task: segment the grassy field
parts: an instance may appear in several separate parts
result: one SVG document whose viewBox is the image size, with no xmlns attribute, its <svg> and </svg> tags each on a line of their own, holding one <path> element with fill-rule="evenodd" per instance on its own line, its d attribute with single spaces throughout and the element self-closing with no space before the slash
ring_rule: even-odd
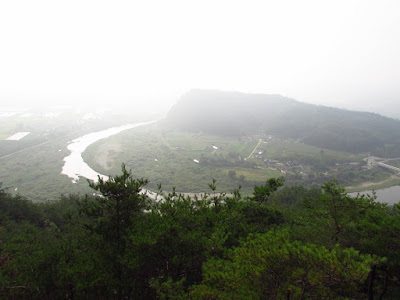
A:
<svg viewBox="0 0 400 300">
<path fill-rule="evenodd" d="M 279 177 L 283 175 L 280 171 L 268 169 L 258 169 L 234 168 L 224 169 L 224 174 L 228 176 L 229 176 L 229 171 L 235 171 L 236 173 L 236 177 L 244 176 L 246 180 L 260 182 L 265 182 L 268 178 L 275 177 Z"/>
<path fill-rule="evenodd" d="M 88 193 L 92 191 L 88 188 L 86 180 L 81 180 L 76 184 L 71 184 L 71 179 L 64 175 L 60 175 L 63 164 L 63 158 L 70 153 L 66 148 L 68 139 L 61 139 L 57 141 L 36 147 L 32 149 L 23 150 L 9 157 L 0 160 L 0 182 L 3 182 L 3 187 L 9 188 L 9 192 L 18 193 L 25 196 L 34 201 L 55 200 L 59 199 L 61 194 Z"/>
<path fill-rule="evenodd" d="M 379 180 L 387 179 L 392 173 L 380 170 L 369 171 L 361 169 L 363 155 L 350 155 L 346 153 L 328 150 L 306 145 L 292 140 L 275 140 L 259 143 L 259 137 L 238 138 L 189 133 L 185 132 L 164 132 L 157 124 L 126 131 L 114 136 L 91 145 L 83 154 L 85 161 L 98 172 L 108 175 L 114 175 L 120 173 L 120 166 L 123 162 L 131 169 L 136 177 L 144 177 L 150 180 L 149 189 L 155 189 L 158 183 L 162 183 L 165 190 L 170 190 L 175 186 L 179 192 L 204 192 L 213 178 L 217 179 L 218 192 L 229 192 L 241 185 L 245 193 L 251 193 L 254 184 L 263 184 L 268 178 L 282 176 L 281 169 L 290 169 L 286 173 L 294 176 L 307 171 L 315 177 L 322 170 L 314 171 L 314 164 L 321 168 L 321 164 L 327 173 L 336 174 L 330 170 L 338 167 L 343 174 L 349 173 L 349 178 L 358 183 L 355 179 L 369 180 L 372 176 L 378 176 Z M 254 149 L 256 153 L 263 151 L 263 158 L 251 156 L 246 162 L 244 158 L 249 156 Z M 265 162 L 265 157 L 279 162 L 273 167 L 268 166 Z M 236 176 L 229 176 L 229 171 L 235 171 Z M 290 161 L 296 161 L 296 166 L 290 166 Z M 351 166 L 350 163 L 358 163 L 357 167 Z"/>
<path fill-rule="evenodd" d="M 0 136 L 9 136 L 20 131 L 28 131 L 33 133 L 18 141 L 8 141 L 0 140 L 0 178 L 3 188 L 8 188 L 9 192 L 25 196 L 34 201 L 58 200 L 61 194 L 73 194 L 77 193 L 84 194 L 93 192 L 84 178 L 73 184 L 70 178 L 60 173 L 64 164 L 63 159 L 71 153 L 67 148 L 68 143 L 72 140 L 88 133 L 119 125 L 119 123 L 126 124 L 131 118 L 135 121 L 142 120 L 137 117 L 123 116 L 115 121 L 107 118 L 83 122 L 81 116 L 68 112 L 56 118 L 46 118 L 39 114 L 34 114 L 30 117 L 24 118 L 18 116 L 0 119 Z"/>
<path fill-rule="evenodd" d="M 234 152 L 243 157 L 248 156 L 252 151 L 259 141 L 252 139 L 242 139 L 209 135 L 187 133 L 185 132 L 169 132 L 163 134 L 163 139 L 165 143 L 171 147 L 171 149 L 180 149 L 185 150 L 185 155 L 190 155 L 190 153 L 207 155 L 211 155 L 217 153 L 224 156 L 232 152 Z M 213 146 L 218 148 L 217 151 Z"/>
<path fill-rule="evenodd" d="M 179 192 L 202 192 L 208 189 L 208 185 L 213 178 L 217 179 L 217 187 L 219 192 L 230 192 L 240 184 L 237 180 L 227 177 L 227 167 L 208 165 L 202 163 L 208 159 L 215 159 L 229 164 L 233 159 L 226 159 L 230 152 L 236 151 L 240 155 L 250 155 L 258 141 L 241 141 L 237 139 L 224 137 L 198 135 L 189 133 L 164 132 L 156 125 L 152 125 L 127 131 L 91 145 L 85 152 L 83 156 L 92 168 L 101 173 L 115 175 L 120 171 L 120 166 L 123 162 L 131 169 L 136 177 L 144 177 L 150 180 L 149 188 L 155 188 L 159 182 L 166 190 L 170 190 L 175 186 Z M 238 171 L 246 174 L 248 178 L 257 179 L 264 181 L 269 178 L 271 174 L 275 175 L 280 174 L 277 172 L 244 169 Z M 111 147 L 115 150 L 108 151 Z M 200 161 L 197 164 L 194 160 Z"/>
<path fill-rule="evenodd" d="M 284 140 L 274 139 L 274 140 L 261 143 L 259 148 L 265 150 L 270 157 L 276 159 L 288 158 L 293 159 L 300 159 L 309 158 L 327 160 L 331 160 L 333 159 L 343 161 L 349 161 L 360 162 L 365 156 L 350 154 L 348 153 L 319 148 L 314 146 L 308 145 L 292 140 Z"/>
<path fill-rule="evenodd" d="M 168 132 L 154 124 L 125 131 L 91 145 L 83 154 L 84 159 L 94 170 L 106 175 L 115 175 L 120 174 L 121 163 L 125 163 L 135 177 L 141 177 L 150 179 L 149 189 L 156 190 L 158 182 L 162 184 L 163 190 L 168 191 L 175 187 L 180 192 L 207 192 L 213 178 L 217 179 L 217 191 L 229 193 L 240 185 L 244 194 L 250 194 L 255 184 L 263 184 L 268 178 L 283 176 L 281 170 L 286 172 L 286 183 L 313 185 L 321 184 L 336 174 L 342 176 L 343 182 L 358 187 L 365 182 L 370 182 L 384 187 L 398 183 L 400 179 L 392 178 L 392 172 L 378 167 L 368 170 L 362 168 L 362 156 L 327 150 L 302 144 L 295 141 L 274 139 L 264 142 L 262 135 L 242 138 L 227 137 L 181 132 Z M 11 119 L 0 124 L 0 138 L 4 158 L 0 160 L 0 182 L 11 191 L 26 196 L 34 201 L 57 200 L 61 194 L 78 193 L 82 194 L 91 192 L 84 178 L 74 185 L 69 177 L 60 174 L 64 159 L 69 153 L 66 147 L 71 140 L 87 133 L 97 131 L 136 119 L 127 117 L 118 121 L 92 121 L 84 123 L 78 122 L 69 114 L 59 120 L 50 120 L 37 117 Z M 20 141 L 1 141 L 1 137 L 7 137 L 18 131 L 31 131 L 32 133 Z M 246 160 L 252 152 L 256 154 L 263 152 L 262 157 L 252 156 Z M 337 174 L 331 169 L 338 169 Z M 236 172 L 233 177 L 230 171 Z M 355 162 L 360 164 L 353 166 Z"/>
<path fill-rule="evenodd" d="M 195 159 L 201 160 L 201 154 L 205 152 L 202 148 L 205 143 L 203 140 L 199 142 L 193 139 L 189 149 L 187 144 L 184 145 L 190 150 L 175 150 L 176 145 L 182 145 L 179 140 L 183 137 L 173 135 L 171 139 L 167 136 L 162 136 L 156 125 L 133 129 L 119 134 L 91 145 L 84 153 L 83 157 L 93 169 L 101 173 L 109 175 L 114 175 L 119 173 L 121 164 L 125 163 L 129 169 L 132 169 L 134 176 L 148 178 L 150 181 L 149 187 L 155 189 L 158 183 L 161 183 L 165 189 L 170 190 L 175 187 L 182 192 L 200 192 L 206 190 L 213 177 L 216 178 L 221 185 L 225 188 L 233 188 L 233 183 L 227 182 L 223 171 L 218 168 L 210 167 L 205 168 L 193 161 Z M 111 147 L 119 150 L 108 151 L 106 150 Z M 99 149 L 103 149 L 103 153 L 99 155 Z M 103 168 L 107 164 L 109 168 Z"/>
</svg>

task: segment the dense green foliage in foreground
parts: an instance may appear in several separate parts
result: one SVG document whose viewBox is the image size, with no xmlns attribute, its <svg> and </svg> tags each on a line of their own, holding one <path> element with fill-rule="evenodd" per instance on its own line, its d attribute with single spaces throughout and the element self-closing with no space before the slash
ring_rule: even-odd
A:
<svg viewBox="0 0 400 300">
<path fill-rule="evenodd" d="M 96 197 L 70 195 L 55 203 L 36 204 L 0 189 L 0 220 L 1 228 L 0 269 L 0 294 L 2 298 L 70 299 L 75 298 L 156 299 L 284 299 L 329 298 L 400 298 L 400 215 L 399 206 L 389 207 L 374 201 L 374 196 L 349 198 L 335 180 L 329 181 L 319 189 L 308 189 L 300 186 L 283 187 L 283 179 L 269 179 L 265 184 L 256 187 L 252 197 L 242 197 L 238 189 L 232 195 L 216 194 L 215 180 L 210 184 L 211 192 L 200 199 L 187 197 L 171 192 L 156 203 L 140 192 L 148 180 L 136 179 L 123 167 L 121 175 L 89 185 L 100 194 Z"/>
</svg>

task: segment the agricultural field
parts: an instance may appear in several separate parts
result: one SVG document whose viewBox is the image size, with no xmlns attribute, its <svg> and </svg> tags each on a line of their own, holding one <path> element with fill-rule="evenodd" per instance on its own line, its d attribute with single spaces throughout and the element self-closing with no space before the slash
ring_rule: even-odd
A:
<svg viewBox="0 0 400 300">
<path fill-rule="evenodd" d="M 69 139 L 60 139 L 60 140 L 35 147 L 34 149 L 23 150 L 5 159 L 0 160 L 0 182 L 2 182 L 4 187 L 9 189 L 9 192 L 25 196 L 34 201 L 51 201 L 58 200 L 61 194 L 90 193 L 86 180 L 80 180 L 77 184 L 72 184 L 71 179 L 64 175 L 60 175 L 63 164 L 63 159 L 69 152 L 66 148 Z"/>
<path fill-rule="evenodd" d="M 400 180 L 392 171 L 378 167 L 367 168 L 362 155 L 355 155 L 309 146 L 294 140 L 282 140 L 269 136 L 223 137 L 220 136 L 165 130 L 158 123 L 131 129 L 101 140 L 88 147 L 82 156 L 91 168 L 104 175 L 118 175 L 123 162 L 132 170 L 135 177 L 142 177 L 150 180 L 148 188 L 156 191 L 160 182 L 164 191 L 170 191 L 174 187 L 180 192 L 207 192 L 214 177 L 217 181 L 217 191 L 229 193 L 240 186 L 243 194 L 250 194 L 255 184 L 263 184 L 268 178 L 284 176 L 286 185 L 296 185 L 319 186 L 334 176 L 353 191 L 359 191 L 371 186 L 384 186 L 398 184 Z M 84 178 L 75 183 L 68 177 L 61 174 L 64 158 L 70 154 L 67 146 L 71 141 L 83 135 L 116 126 L 148 120 L 150 116 L 145 117 L 133 114 L 122 114 L 117 118 L 110 114 L 99 115 L 82 112 L 78 114 L 68 111 L 61 114 L 22 113 L 0 118 L 0 181 L 9 191 L 23 195 L 35 201 L 51 201 L 59 199 L 60 194 L 78 193 L 83 194 L 92 192 Z M 31 132 L 20 140 L 5 140 L 18 132 Z"/>
<path fill-rule="evenodd" d="M 85 117 L 90 111 L 76 112 L 72 109 L 59 111 L 39 112 L 34 110 L 29 112 L 25 110 L 17 111 L 13 114 L 3 114 L 0 118 L 0 183 L 8 192 L 25 196 L 34 201 L 54 201 L 59 199 L 61 194 L 71 194 L 78 193 L 83 194 L 92 192 L 84 178 L 73 184 L 70 178 L 60 173 L 64 164 L 63 160 L 71 152 L 66 148 L 70 141 L 90 132 L 97 131 L 120 124 L 124 124 L 141 119 L 138 115 L 131 114 L 120 115 L 120 118 L 94 112 L 95 118 L 85 119 Z M 20 132 L 31 132 L 19 140 L 8 140 L 6 139 Z"/>
<path fill-rule="evenodd" d="M 150 179 L 149 189 L 157 189 L 157 185 L 161 183 L 164 190 L 170 190 L 175 186 L 178 192 L 204 192 L 214 177 L 217 181 L 217 192 L 229 192 L 241 185 L 243 193 L 250 194 L 255 184 L 263 184 L 268 178 L 284 176 L 287 184 L 304 184 L 318 186 L 333 177 L 353 185 L 357 185 L 365 181 L 381 181 L 390 178 L 393 172 L 377 167 L 366 169 L 363 155 L 352 155 L 347 153 L 323 149 L 303 144 L 293 140 L 282 140 L 269 137 L 258 136 L 240 137 L 225 137 L 195 133 L 172 131 L 166 131 L 156 124 L 129 130 L 91 145 L 83 154 L 84 159 L 95 171 L 107 175 L 115 175 L 119 173 L 121 164 L 125 163 L 133 172 L 134 176 Z"/>
</svg>

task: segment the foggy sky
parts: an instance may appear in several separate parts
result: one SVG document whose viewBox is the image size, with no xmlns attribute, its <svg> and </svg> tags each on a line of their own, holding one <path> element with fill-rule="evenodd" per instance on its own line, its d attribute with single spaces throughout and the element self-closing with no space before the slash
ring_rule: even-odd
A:
<svg viewBox="0 0 400 300">
<path fill-rule="evenodd" d="M 300 101 L 352 109 L 376 111 L 389 115 L 400 115 L 400 0 L 346 0 L 326 1 L 316 0 L 250 1 L 191 0 L 150 1 L 73 1 L 38 0 L 34 1 L 0 1 L 0 105 L 43 102 L 52 104 L 71 103 L 112 103 L 127 104 L 154 103 L 166 106 L 175 101 L 180 95 L 193 88 L 201 88 L 284 95 Z"/>
</svg>

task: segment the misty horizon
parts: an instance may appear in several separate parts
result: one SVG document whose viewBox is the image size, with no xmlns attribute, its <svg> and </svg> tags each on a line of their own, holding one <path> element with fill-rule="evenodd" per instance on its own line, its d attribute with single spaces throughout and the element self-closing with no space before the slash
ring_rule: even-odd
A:
<svg viewBox="0 0 400 300">
<path fill-rule="evenodd" d="M 85 111 L 108 110 L 122 110 L 127 109 L 140 110 L 165 114 L 175 105 L 179 102 L 181 98 L 191 91 L 200 90 L 208 90 L 226 92 L 230 92 L 253 95 L 279 95 L 302 103 L 315 104 L 307 101 L 301 101 L 295 98 L 278 94 L 256 93 L 237 91 L 227 91 L 215 89 L 199 89 L 195 88 L 186 91 L 179 95 L 164 97 L 145 97 L 147 96 L 127 98 L 97 97 L 60 96 L 48 97 L 48 99 L 39 97 L 25 98 L 11 97 L 0 105 L 0 110 L 4 111 L 13 110 L 25 111 L 26 110 L 46 111 L 57 110 L 62 110 L 74 108 L 81 109 Z M 358 111 L 374 113 L 387 117 L 396 119 L 400 119 L 400 105 L 396 106 L 396 100 L 389 100 L 387 101 L 373 102 L 366 105 L 359 105 L 352 103 L 316 104 L 322 106 L 342 109 L 352 111 Z"/>
<path fill-rule="evenodd" d="M 4 2 L 0 4 L 0 26 L 5 29 L 0 32 L 2 44 L 0 48 L 0 106 L 16 105 L 29 106 L 33 104 L 62 106 L 66 104 L 91 106 L 109 104 L 137 107 L 159 107 L 165 111 L 190 89 L 213 89 L 248 93 L 277 94 L 303 102 L 333 107 L 374 112 L 392 117 L 400 117 L 399 97 L 400 93 L 400 39 L 397 33 L 400 23 L 397 13 L 400 8 L 399 1 L 339 1 L 324 3 L 315 0 L 299 1 L 287 0 L 278 2 L 252 1 L 246 3 L 227 1 L 204 1 L 200 3 L 189 1 L 148 1 L 144 3 L 119 2 L 73 1 L 63 3 L 41 0 L 40 1 Z"/>
</svg>

